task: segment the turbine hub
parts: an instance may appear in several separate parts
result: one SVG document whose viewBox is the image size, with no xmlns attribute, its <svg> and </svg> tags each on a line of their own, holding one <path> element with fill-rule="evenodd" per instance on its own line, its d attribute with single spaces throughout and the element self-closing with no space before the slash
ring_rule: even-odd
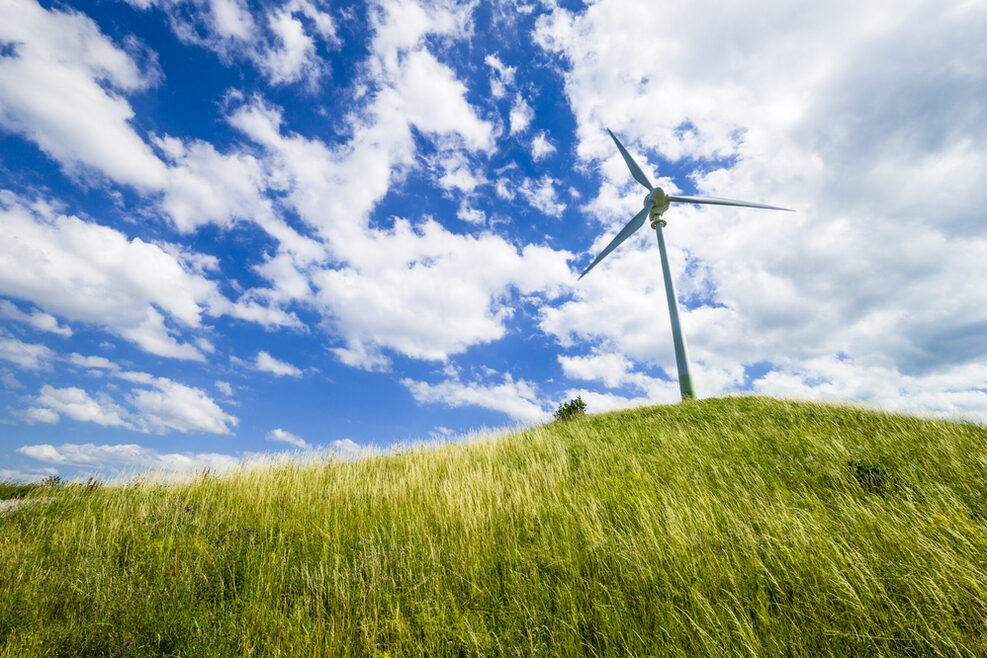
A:
<svg viewBox="0 0 987 658">
<path fill-rule="evenodd" d="M 667 194 L 659 187 L 655 187 L 646 198 L 645 202 L 645 206 L 651 206 L 651 210 L 650 214 L 654 217 L 659 216 L 667 210 L 670 204 Z"/>
</svg>

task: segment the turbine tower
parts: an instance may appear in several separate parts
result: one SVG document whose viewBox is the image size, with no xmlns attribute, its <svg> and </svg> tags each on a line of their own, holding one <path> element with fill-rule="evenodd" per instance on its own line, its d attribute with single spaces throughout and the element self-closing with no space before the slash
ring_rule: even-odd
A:
<svg viewBox="0 0 987 658">
<path fill-rule="evenodd" d="M 672 331 L 681 395 L 683 400 L 696 397 L 690 369 L 686 343 L 680 325 L 677 300 L 670 271 L 662 229 L 667 225 L 661 217 L 673 202 L 745 207 L 793 212 L 789 209 L 756 203 L 704 196 L 669 196 L 659 187 L 652 186 L 647 177 L 616 136 L 608 129 L 611 136 L 635 180 L 650 191 L 644 201 L 644 208 L 623 228 L 587 268 L 580 275 L 579 280 L 636 231 L 650 218 L 650 225 L 656 232 Z"/>
</svg>

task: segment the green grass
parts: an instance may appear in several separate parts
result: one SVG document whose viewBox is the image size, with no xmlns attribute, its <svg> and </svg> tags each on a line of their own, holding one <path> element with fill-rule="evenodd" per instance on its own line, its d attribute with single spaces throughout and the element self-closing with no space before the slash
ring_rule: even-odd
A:
<svg viewBox="0 0 987 658">
<path fill-rule="evenodd" d="M 27 484 L 14 482 L 0 481 L 0 500 L 24 498 L 33 493 L 42 489 L 41 485 L 35 484 Z"/>
<path fill-rule="evenodd" d="M 62 486 L 36 494 L 55 498 L 0 516 L 0 656 L 278 656 L 748 655 L 987 656 L 987 427 L 919 419 L 852 408 L 749 398 L 726 398 L 589 416 L 485 442 L 340 463 L 284 465 L 165 486 L 148 482 L 119 487 Z"/>
</svg>

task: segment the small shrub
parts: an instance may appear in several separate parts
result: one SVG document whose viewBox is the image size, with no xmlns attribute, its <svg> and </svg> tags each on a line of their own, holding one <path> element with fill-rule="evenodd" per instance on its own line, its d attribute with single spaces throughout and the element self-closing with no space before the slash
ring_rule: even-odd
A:
<svg viewBox="0 0 987 658">
<path fill-rule="evenodd" d="M 41 486 L 49 488 L 54 488 L 58 487 L 62 485 L 62 480 L 60 476 L 56 475 L 52 475 L 45 478 L 41 481 Z"/>
<path fill-rule="evenodd" d="M 560 405 L 554 415 L 555 421 L 567 421 L 585 415 L 586 405 L 582 400 L 580 395 L 576 398 Z"/>
</svg>

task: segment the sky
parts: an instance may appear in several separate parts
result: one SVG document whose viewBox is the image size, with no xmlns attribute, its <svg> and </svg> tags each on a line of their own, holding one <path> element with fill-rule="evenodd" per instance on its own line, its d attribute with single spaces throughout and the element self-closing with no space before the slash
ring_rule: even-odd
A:
<svg viewBox="0 0 987 658">
<path fill-rule="evenodd" d="M 75 2 L 0 1 L 0 479 L 109 477 L 125 471 L 217 469 L 284 451 L 333 450 L 342 456 L 413 440 L 445 440 L 475 428 L 537 424 L 578 394 L 593 412 L 680 399 L 655 235 L 644 227 L 579 282 L 576 277 L 640 208 L 647 192 L 631 178 L 605 128 L 618 135 L 652 180 L 669 192 L 721 196 L 794 208 L 795 214 L 682 204 L 667 211 L 665 236 L 699 397 L 756 394 L 815 400 L 842 400 L 920 415 L 987 421 L 987 4 L 975 0 L 800 3 L 766 0 L 659 2 L 655 0 L 535 1 L 111 0 Z"/>
</svg>

